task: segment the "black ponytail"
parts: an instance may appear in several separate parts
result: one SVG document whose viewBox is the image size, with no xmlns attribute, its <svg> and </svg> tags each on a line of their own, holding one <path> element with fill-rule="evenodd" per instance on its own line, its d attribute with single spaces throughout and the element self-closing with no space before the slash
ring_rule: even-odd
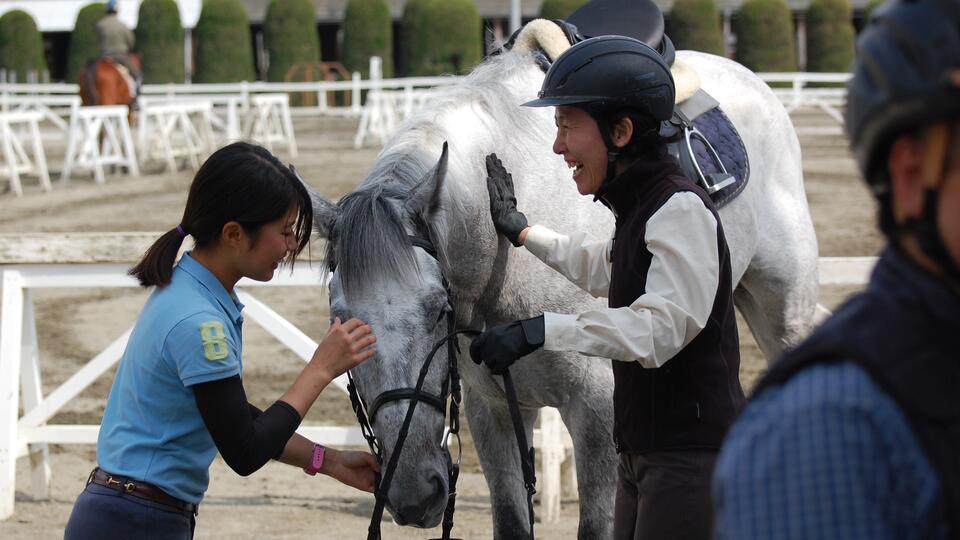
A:
<svg viewBox="0 0 960 540">
<path fill-rule="evenodd" d="M 287 262 L 292 263 L 309 242 L 312 219 L 312 207 L 309 193 L 293 167 L 284 164 L 264 147 L 244 142 L 237 142 L 217 150 L 201 166 L 192 182 L 180 224 L 160 237 L 147 251 L 141 261 L 128 272 L 137 278 L 142 286 L 165 286 L 170 282 L 177 254 L 187 233 L 194 238 L 195 248 L 201 249 L 218 243 L 223 226 L 228 222 L 235 221 L 256 241 L 260 228 L 265 224 L 281 218 L 293 208 L 297 208 L 298 215 L 293 228 L 297 238 L 297 247 L 291 254 Z"/>
</svg>

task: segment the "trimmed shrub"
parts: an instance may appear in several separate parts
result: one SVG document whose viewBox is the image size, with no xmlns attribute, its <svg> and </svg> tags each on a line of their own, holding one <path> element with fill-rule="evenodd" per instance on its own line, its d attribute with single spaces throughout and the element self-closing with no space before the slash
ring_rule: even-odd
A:
<svg viewBox="0 0 960 540">
<path fill-rule="evenodd" d="M 236 82 L 255 79 L 253 55 L 249 28 L 245 9 L 241 0 L 204 0 L 201 12 L 195 31 L 197 42 L 194 82 L 201 83 Z"/>
<path fill-rule="evenodd" d="M 433 31 L 420 31 L 415 48 L 411 68 L 412 74 L 417 75 L 461 74 L 469 72 L 482 59 L 482 30 L 480 17 L 477 9 L 472 0 L 430 0 L 424 7 L 419 28 Z"/>
<path fill-rule="evenodd" d="M 70 37 L 68 52 L 67 71 L 65 79 L 68 82 L 76 82 L 87 62 L 99 56 L 99 46 L 96 28 L 96 24 L 105 15 L 105 5 L 101 3 L 93 3 L 82 8 L 78 13 L 76 23 Z"/>
<path fill-rule="evenodd" d="M 541 6 L 539 17 L 545 19 L 565 19 L 577 9 L 586 3 L 587 0 L 544 0 Z"/>
<path fill-rule="evenodd" d="M 38 74 L 47 68 L 43 52 L 42 38 L 32 17 L 23 10 L 12 10 L 0 17 L 0 68 L 15 72 L 17 82 L 26 82 L 28 73 L 33 70 L 37 70 Z"/>
<path fill-rule="evenodd" d="M 383 61 L 382 65 L 383 77 L 388 78 L 393 76 L 392 29 L 392 18 L 386 0 L 348 0 L 343 21 L 342 61 L 347 70 L 351 72 L 359 71 L 365 79 L 369 77 L 369 57 L 380 56 Z"/>
<path fill-rule="evenodd" d="M 404 7 L 399 30 L 400 38 L 399 42 L 400 47 L 397 70 L 403 76 L 414 76 L 416 59 L 422 56 L 418 49 L 421 45 L 423 29 L 423 18 L 426 7 L 432 0 L 407 0 Z"/>
<path fill-rule="evenodd" d="M 816 72 L 845 72 L 850 70 L 854 55 L 854 29 L 852 25 L 852 14 L 848 0 L 812 0 L 807 13 L 807 71 Z"/>
<path fill-rule="evenodd" d="M 673 7 L 666 22 L 666 31 L 677 49 L 695 50 L 723 56 L 725 52 L 723 37 L 719 14 L 714 0 L 675 0 Z"/>
<path fill-rule="evenodd" d="M 264 38 L 269 57 L 268 81 L 282 82 L 290 68 L 299 63 L 317 63 L 320 59 L 320 46 L 313 3 L 309 0 L 271 0 L 264 23 Z"/>
<path fill-rule="evenodd" d="M 137 48 L 141 54 L 143 81 L 148 84 L 169 83 L 181 83 L 185 81 L 184 66 L 184 31 L 181 25 L 179 8 L 175 0 L 144 0 L 140 6 L 138 24 L 135 32 Z"/>
<path fill-rule="evenodd" d="M 761 72 L 793 71 L 797 70 L 791 10 L 784 0 L 746 0 L 742 5 L 734 24 L 734 31 L 737 35 L 736 58 L 740 63 L 754 71 Z"/>
</svg>

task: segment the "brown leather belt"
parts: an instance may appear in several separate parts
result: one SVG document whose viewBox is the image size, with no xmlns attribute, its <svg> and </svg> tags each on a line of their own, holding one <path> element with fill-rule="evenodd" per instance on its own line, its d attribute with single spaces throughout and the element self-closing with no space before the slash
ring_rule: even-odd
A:
<svg viewBox="0 0 960 540">
<path fill-rule="evenodd" d="M 113 475 L 99 468 L 95 468 L 90 474 L 87 483 L 93 483 L 130 494 L 137 497 L 166 505 L 187 513 L 198 514 L 198 504 L 185 502 L 168 494 L 159 488 L 146 482 L 138 481 L 125 477 Z"/>
</svg>

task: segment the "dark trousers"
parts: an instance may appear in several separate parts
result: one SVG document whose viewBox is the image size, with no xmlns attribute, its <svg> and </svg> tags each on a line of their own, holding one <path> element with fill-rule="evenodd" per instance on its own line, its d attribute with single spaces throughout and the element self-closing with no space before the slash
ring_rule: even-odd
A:
<svg viewBox="0 0 960 540">
<path fill-rule="evenodd" d="M 191 540 L 194 534 L 195 516 L 189 512 L 185 512 L 163 504 L 127 494 L 120 489 L 111 488 L 90 482 L 76 500 L 64 533 L 64 540 L 100 540 L 107 538 L 114 540 Z"/>
<path fill-rule="evenodd" d="M 710 494 L 710 485 L 712 473 L 717 456 L 717 450 L 677 450 L 653 452 L 642 454 L 621 454 L 618 469 L 618 481 L 614 513 L 614 540 L 707 540 L 711 537 L 713 511 Z"/>
</svg>

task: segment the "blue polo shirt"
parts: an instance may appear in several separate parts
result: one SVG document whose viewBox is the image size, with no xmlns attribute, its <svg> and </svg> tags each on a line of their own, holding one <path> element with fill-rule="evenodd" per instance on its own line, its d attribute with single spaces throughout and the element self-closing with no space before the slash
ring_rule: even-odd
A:
<svg viewBox="0 0 960 540">
<path fill-rule="evenodd" d="M 108 472 L 152 483 L 173 496 L 188 502 L 200 503 L 209 481 L 209 467 L 217 452 L 215 444 L 203 422 L 190 387 L 196 384 L 231 377 L 242 373 L 241 351 L 242 341 L 242 305 L 234 294 L 228 292 L 214 275 L 187 253 L 183 255 L 173 271 L 171 284 L 154 290 L 140 314 L 121 359 L 106 405 L 97 444 L 97 459 L 100 467 Z"/>
</svg>

